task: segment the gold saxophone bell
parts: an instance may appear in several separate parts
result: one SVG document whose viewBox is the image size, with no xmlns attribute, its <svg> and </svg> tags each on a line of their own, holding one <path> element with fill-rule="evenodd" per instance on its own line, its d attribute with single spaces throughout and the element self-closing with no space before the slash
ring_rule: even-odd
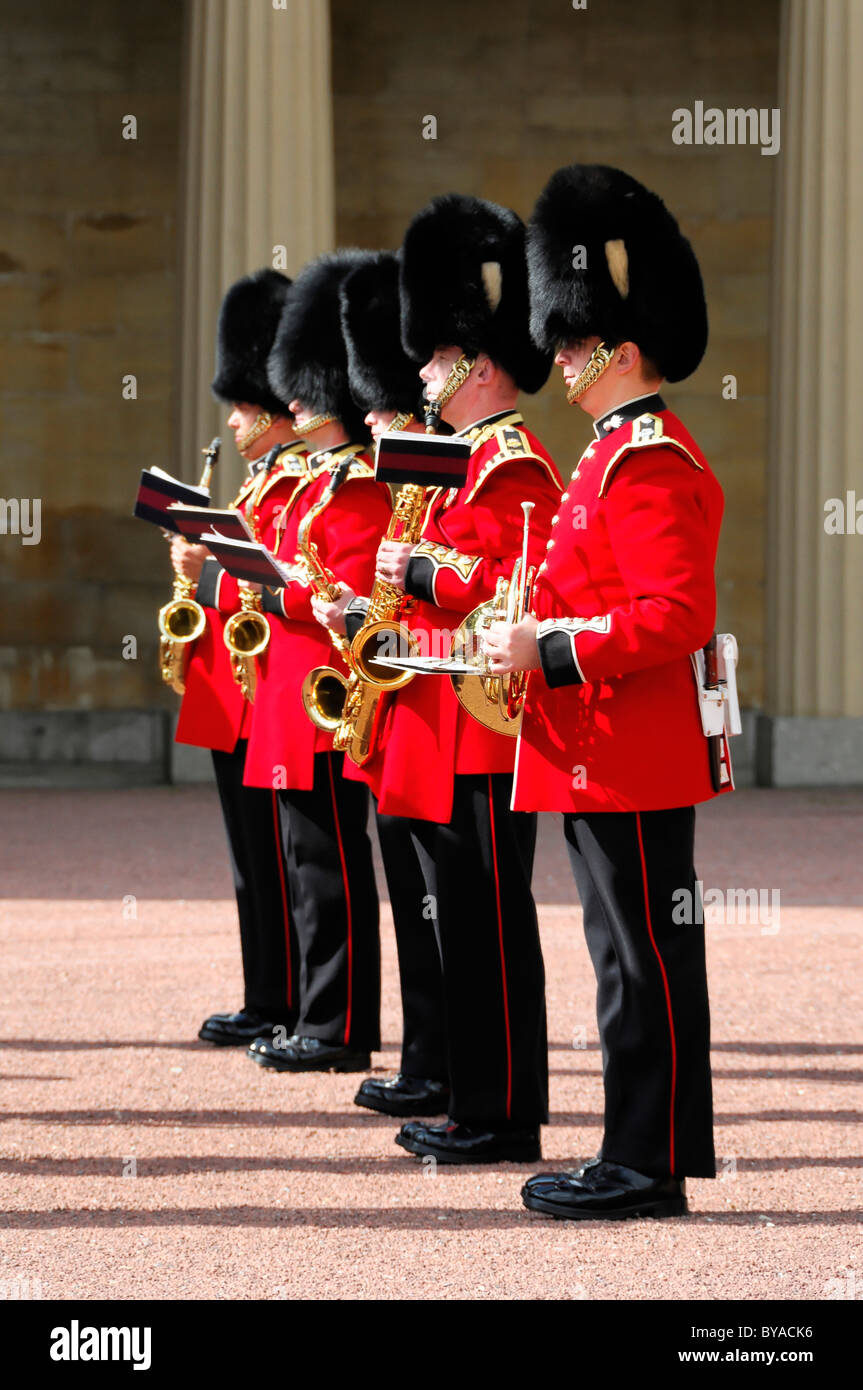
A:
<svg viewBox="0 0 863 1390">
<path fill-rule="evenodd" d="M 387 619 L 366 623 L 356 635 L 350 648 L 350 662 L 360 678 L 384 691 L 394 691 L 402 688 L 414 678 L 414 672 L 396 670 L 381 663 L 380 656 L 414 656 L 418 650 L 417 639 L 405 624 Z"/>
<path fill-rule="evenodd" d="M 304 679 L 301 693 L 304 709 L 311 722 L 318 728 L 326 732 L 333 732 L 338 729 L 342 721 L 348 689 L 348 679 L 333 667 L 323 666 L 311 669 Z"/>
<path fill-rule="evenodd" d="M 206 618 L 203 608 L 194 600 L 188 597 L 181 596 L 171 600 L 159 610 L 158 617 L 159 632 L 165 640 L 182 644 L 194 641 L 201 635 L 206 624 Z"/>
<path fill-rule="evenodd" d="M 177 574 L 174 582 L 172 599 L 158 611 L 158 628 L 160 635 L 159 657 L 162 680 L 180 695 L 185 694 L 185 669 L 187 652 L 190 644 L 200 637 L 206 627 L 206 616 L 203 607 L 190 597 L 193 582 Z"/>
<path fill-rule="evenodd" d="M 255 592 L 242 589 L 242 609 L 230 617 L 225 624 L 223 635 L 224 642 L 231 655 L 231 664 L 234 676 L 244 696 L 250 703 L 254 702 L 257 679 L 255 660 L 267 648 L 270 638 L 269 622 L 259 608 L 260 598 Z"/>
<path fill-rule="evenodd" d="M 295 564 L 308 585 L 318 596 L 332 601 L 341 592 L 334 576 L 321 560 L 316 544 L 311 539 L 312 524 L 329 506 L 337 489 L 350 473 L 353 455 L 348 453 L 334 468 L 328 485 L 318 502 L 313 505 L 299 524 L 297 540 L 298 550 Z M 301 693 L 305 713 L 316 728 L 333 734 L 341 725 L 348 692 L 348 678 L 332 666 L 321 666 L 308 671 L 303 683 Z M 330 631 L 331 644 L 348 660 L 348 644 L 346 637 Z"/>
</svg>

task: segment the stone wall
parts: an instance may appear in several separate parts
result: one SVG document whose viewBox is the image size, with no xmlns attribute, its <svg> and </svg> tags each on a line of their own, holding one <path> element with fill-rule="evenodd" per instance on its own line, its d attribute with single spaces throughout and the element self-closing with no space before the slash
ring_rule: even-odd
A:
<svg viewBox="0 0 863 1390">
<path fill-rule="evenodd" d="M 432 195 L 457 189 L 508 204 L 526 217 L 547 177 L 559 165 L 576 160 L 619 164 L 661 194 L 692 238 L 705 275 L 712 339 L 703 364 L 690 381 L 666 391 L 712 462 L 726 491 L 727 509 L 719 565 L 719 624 L 737 633 L 741 648 L 740 689 L 746 704 L 758 706 L 763 699 L 768 280 L 775 159 L 752 147 L 674 145 L 671 112 L 700 100 L 707 106 L 771 108 L 776 105 L 779 0 L 660 0 L 643 7 L 626 0 L 590 0 L 579 10 L 566 0 L 538 0 L 517 4 L 441 0 L 422 12 L 400 0 L 332 0 L 338 240 L 364 246 L 397 245 L 412 213 Z M 590 434 L 586 418 L 564 405 L 556 370 L 548 387 L 524 406 L 530 422 L 566 472 Z M 737 377 L 737 400 L 723 400 L 721 379 L 729 373 Z M 437 139 L 423 139 L 424 117 L 436 117 Z"/>
<path fill-rule="evenodd" d="M 4 208 L 0 220 L 0 497 L 40 499 L 41 541 L 27 546 L 20 535 L 0 534 L 0 707 L 6 710 L 79 712 L 86 711 L 150 710 L 165 703 L 155 664 L 155 611 L 171 589 L 165 547 L 157 532 L 130 518 L 137 470 L 146 463 L 173 468 L 172 392 L 176 373 L 175 223 L 178 183 L 182 5 L 173 0 L 89 0 L 83 5 L 37 0 L 0 3 L 0 179 Z M 17 757 L 11 725 L 0 742 L 0 762 Z M 124 756 L 152 763 L 152 750 L 136 751 L 136 731 Z M 137 399 L 123 399 L 123 376 L 137 378 Z M 137 659 L 122 659 L 125 636 L 137 638 Z M 137 139 L 123 139 L 123 122 L 130 115 L 137 120 Z M 27 737 L 39 743 L 37 726 L 29 721 Z"/>
<path fill-rule="evenodd" d="M 0 776 L 9 762 L 77 765 L 96 759 L 160 778 L 167 764 L 167 718 L 177 701 L 157 680 L 155 614 L 171 585 L 163 541 L 129 515 L 138 469 L 153 462 L 178 471 L 175 422 L 178 367 L 176 226 L 179 193 L 183 10 L 179 0 L 90 0 L 81 8 L 60 0 L 0 1 L 0 496 L 7 503 L 39 499 L 41 543 L 10 533 L 12 511 L 5 505 L 0 532 L 0 710 Z M 694 104 L 771 107 L 775 102 L 780 0 L 662 0 L 637 8 L 629 0 L 533 1 L 516 5 L 441 0 L 426 12 L 393 0 L 331 0 L 339 242 L 396 246 L 411 214 L 433 194 L 457 188 L 509 203 L 526 216 L 550 171 L 573 158 L 618 163 L 661 192 L 693 238 L 704 269 L 712 320 L 712 346 L 693 380 L 669 392 L 718 470 L 729 504 L 720 560 L 720 622 L 741 637 L 743 696 L 755 708 L 762 701 L 767 313 L 773 160 L 748 147 L 678 147 L 671 140 L 672 110 Z M 566 470 L 589 433 L 586 419 L 565 407 L 556 381 L 526 405 L 530 420 Z M 738 377 L 738 400 L 723 401 L 720 383 L 728 372 Z M 137 400 L 122 399 L 123 376 L 137 379 Z M 137 140 L 122 139 L 127 116 L 137 120 Z M 427 116 L 437 119 L 436 140 L 422 139 Z M 137 639 L 136 659 L 122 658 L 127 636 Z"/>
</svg>

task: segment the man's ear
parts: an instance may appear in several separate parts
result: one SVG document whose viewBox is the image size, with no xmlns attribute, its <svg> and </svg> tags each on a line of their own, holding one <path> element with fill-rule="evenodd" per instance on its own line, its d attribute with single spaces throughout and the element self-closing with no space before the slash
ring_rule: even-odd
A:
<svg viewBox="0 0 863 1390">
<path fill-rule="evenodd" d="M 625 341 L 619 345 L 616 361 L 617 371 L 622 374 L 626 374 L 638 367 L 641 360 L 641 351 L 633 341 Z"/>
<path fill-rule="evenodd" d="M 488 355 L 484 353 L 478 353 L 476 359 L 472 375 L 481 383 L 486 384 L 492 379 L 495 368 L 494 364 Z"/>
</svg>

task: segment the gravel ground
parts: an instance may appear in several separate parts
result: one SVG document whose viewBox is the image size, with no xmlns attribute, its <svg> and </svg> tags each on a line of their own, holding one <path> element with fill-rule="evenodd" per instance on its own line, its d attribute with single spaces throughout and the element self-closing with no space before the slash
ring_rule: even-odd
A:
<svg viewBox="0 0 863 1390">
<path fill-rule="evenodd" d="M 579 1224 L 542 1219 L 522 1210 L 518 1190 L 529 1167 L 426 1169 L 394 1146 L 395 1122 L 352 1106 L 357 1077 L 268 1075 L 235 1049 L 216 1051 L 194 1040 L 202 1017 L 241 1001 L 238 938 L 215 793 L 207 788 L 0 793 L 4 845 L 2 1079 L 0 1294 L 30 1280 L 46 1299 L 365 1299 L 789 1299 L 862 1298 L 860 1104 L 862 1065 L 860 946 L 863 929 L 863 791 L 745 791 L 699 812 L 699 870 L 707 887 L 780 890 L 782 920 L 708 926 L 719 1180 L 690 1182 L 692 1217 L 682 1221 Z M 545 1168 L 591 1156 L 600 1137 L 601 1084 L 590 969 L 558 823 L 547 816 L 541 826 L 536 882 L 549 982 L 552 1123 L 544 1132 Z M 384 1051 L 373 1059 L 380 1073 L 398 1064 L 399 1018 L 394 943 L 384 909 Z"/>
</svg>

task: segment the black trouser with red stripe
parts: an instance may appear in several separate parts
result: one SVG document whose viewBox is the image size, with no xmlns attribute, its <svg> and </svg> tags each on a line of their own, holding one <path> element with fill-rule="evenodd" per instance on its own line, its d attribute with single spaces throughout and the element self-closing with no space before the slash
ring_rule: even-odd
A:
<svg viewBox="0 0 863 1390">
<path fill-rule="evenodd" d="M 297 935 L 299 953 L 297 1034 L 362 1051 L 380 1047 L 380 961 L 378 897 L 367 827 L 369 800 L 366 786 L 342 778 L 343 754 L 321 753 L 314 755 L 314 785 L 310 791 L 284 790 L 278 793 L 281 808 L 292 913 Z"/>
<path fill-rule="evenodd" d="M 392 912 L 398 959 L 403 1017 L 403 1034 L 400 1072 L 406 1076 L 446 1083 L 448 1079 L 443 987 L 440 956 L 431 904 L 411 831 L 412 822 L 404 818 L 384 815 L 377 811 L 377 829 Z"/>
<path fill-rule="evenodd" d="M 536 815 L 509 811 L 512 774 L 455 775 L 453 816 L 447 825 L 412 819 L 411 827 L 433 908 L 441 956 L 446 1020 L 451 1119 L 474 1128 L 535 1127 L 547 1120 L 548 1073 L 544 973 L 535 907 L 530 887 L 536 835 Z"/>
<path fill-rule="evenodd" d="M 597 1007 L 605 1090 L 605 1128 L 601 1156 L 652 1176 L 715 1176 L 709 1037 L 710 1033 L 703 924 L 698 926 L 694 909 L 683 922 L 682 902 L 695 904 L 694 807 L 661 811 L 565 814 L 565 835 L 584 913 L 585 933 L 597 980 Z"/>
<path fill-rule="evenodd" d="M 233 752 L 212 751 L 214 770 L 226 829 L 239 917 L 246 1009 L 256 1011 L 272 1022 L 292 1026 L 296 1017 L 296 940 L 290 913 L 277 792 L 242 785 L 248 741 L 239 740 Z"/>
</svg>

